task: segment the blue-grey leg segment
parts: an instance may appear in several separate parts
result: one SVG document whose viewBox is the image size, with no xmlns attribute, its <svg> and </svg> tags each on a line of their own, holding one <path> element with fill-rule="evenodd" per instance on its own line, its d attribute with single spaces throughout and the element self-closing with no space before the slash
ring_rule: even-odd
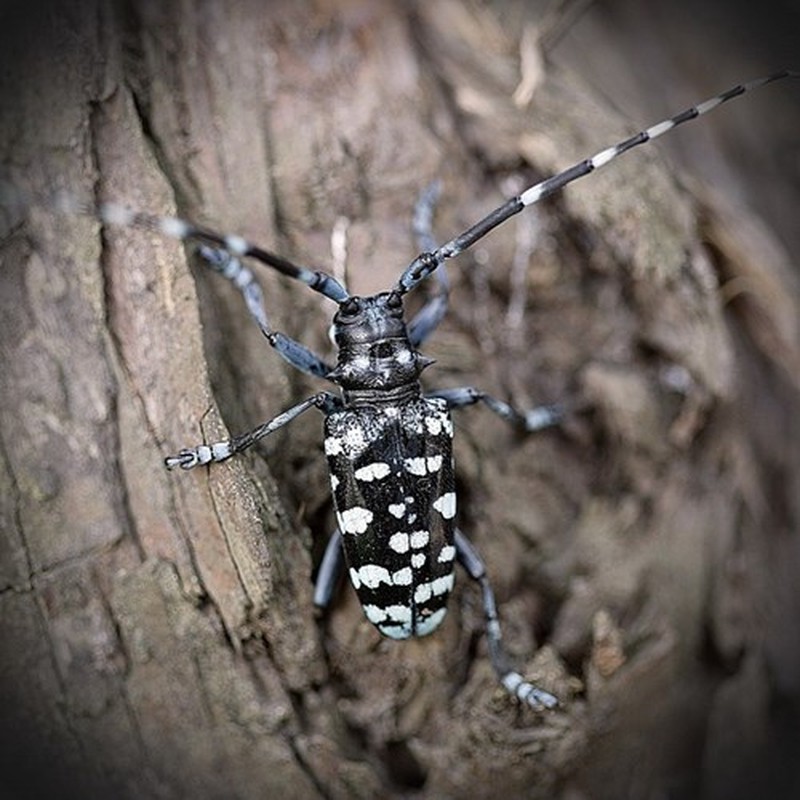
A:
<svg viewBox="0 0 800 800">
<path fill-rule="evenodd" d="M 250 431 L 236 436 L 229 440 L 182 449 L 178 454 L 167 457 L 164 462 L 168 469 L 179 467 L 189 469 L 214 462 L 221 462 L 248 448 L 257 442 L 290 422 L 311 407 L 316 407 L 326 414 L 340 407 L 341 403 L 339 398 L 329 392 L 321 392 L 290 408 L 281 414 Z"/>
<path fill-rule="evenodd" d="M 563 420 L 567 409 L 561 404 L 540 406 L 527 410 L 520 410 L 473 387 L 462 387 L 432 392 L 429 396 L 445 399 L 451 409 L 456 409 L 482 402 L 491 410 L 506 421 L 529 432 L 534 432 L 556 425 Z"/>
<path fill-rule="evenodd" d="M 437 286 L 434 294 L 408 324 L 409 339 L 415 347 L 419 346 L 435 331 L 448 309 L 449 283 L 446 267 L 443 263 L 434 273 L 437 280 Z M 435 250 L 437 245 L 432 233 L 432 223 L 435 206 L 439 196 L 441 187 L 439 181 L 434 181 L 422 192 L 415 207 L 412 225 L 418 247 L 424 252 Z"/>
<path fill-rule="evenodd" d="M 505 689 L 512 695 L 536 709 L 553 708 L 559 704 L 556 697 L 524 680 L 521 674 L 511 669 L 507 655 L 503 646 L 501 630 L 497 612 L 494 594 L 487 577 L 484 563 L 473 546 L 458 528 L 455 532 L 456 557 L 471 578 L 479 583 L 481 590 L 490 659 L 493 667 Z"/>
<path fill-rule="evenodd" d="M 344 568 L 344 555 L 340 531 L 335 529 L 329 539 L 317 575 L 313 598 L 314 604 L 321 609 L 327 609 L 330 605 Z"/>
<path fill-rule="evenodd" d="M 283 358 L 294 367 L 305 373 L 316 377 L 327 378 L 333 367 L 303 345 L 280 332 L 268 331 L 262 328 L 262 331 L 270 344 L 279 354 Z"/>
<path fill-rule="evenodd" d="M 232 282 L 242 294 L 250 314 L 256 322 L 272 347 L 292 366 L 312 376 L 326 378 L 332 367 L 305 346 L 282 333 L 272 329 L 266 313 L 262 288 L 250 269 L 226 250 L 204 245 L 198 248 L 198 253 L 210 268 L 222 275 Z"/>
</svg>

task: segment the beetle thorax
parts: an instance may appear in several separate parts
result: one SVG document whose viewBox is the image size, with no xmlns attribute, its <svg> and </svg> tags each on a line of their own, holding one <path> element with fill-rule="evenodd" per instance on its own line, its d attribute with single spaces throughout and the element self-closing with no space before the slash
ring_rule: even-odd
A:
<svg viewBox="0 0 800 800">
<path fill-rule="evenodd" d="M 397 292 L 388 292 L 369 297 L 351 297 L 341 304 L 333 323 L 334 339 L 339 348 L 337 366 L 329 377 L 342 387 L 349 401 L 365 400 L 369 402 L 379 402 L 384 399 L 397 399 L 397 393 L 415 395 L 419 393 L 419 373 L 431 362 L 416 351 L 409 339 L 403 315 L 402 299 Z M 389 397 L 382 396 L 385 391 Z"/>
</svg>

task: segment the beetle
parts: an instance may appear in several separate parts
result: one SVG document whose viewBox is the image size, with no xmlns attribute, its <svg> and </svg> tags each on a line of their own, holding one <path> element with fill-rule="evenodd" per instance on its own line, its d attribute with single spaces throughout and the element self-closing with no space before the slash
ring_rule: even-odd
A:
<svg viewBox="0 0 800 800">
<path fill-rule="evenodd" d="M 392 289 L 367 297 L 352 296 L 338 280 L 326 272 L 297 265 L 238 236 L 224 235 L 177 218 L 162 218 L 106 203 L 91 211 L 105 223 L 153 229 L 180 240 L 197 242 L 204 262 L 237 285 L 251 314 L 270 344 L 292 367 L 335 384 L 340 392 L 320 391 L 252 430 L 225 441 L 185 448 L 164 460 L 168 469 L 190 469 L 231 458 L 314 407 L 324 414 L 324 450 L 327 457 L 337 528 L 330 538 L 319 569 L 313 601 L 324 609 L 330 604 L 339 575 L 346 569 L 368 620 L 385 636 L 399 640 L 431 634 L 442 623 L 454 582 L 454 566 L 457 561 L 480 586 L 490 659 L 500 681 L 510 694 L 535 709 L 552 708 L 559 704 L 555 696 L 525 680 L 510 664 L 503 646 L 495 599 L 482 559 L 455 523 L 457 507 L 452 446 L 452 410 L 479 403 L 522 431 L 533 432 L 558 424 L 566 413 L 562 404 L 522 410 L 471 386 L 423 393 L 419 375 L 432 362 L 418 351 L 446 312 L 448 285 L 444 263 L 467 249 L 506 220 L 630 150 L 708 112 L 727 101 L 770 82 L 800 74 L 786 70 L 732 88 L 605 149 L 509 199 L 459 235 L 437 248 L 429 228 L 437 189 L 432 186 L 419 201 L 414 224 L 423 251 L 406 267 Z M 335 366 L 270 325 L 259 284 L 242 259 L 254 259 L 303 284 L 337 304 L 332 329 L 338 352 Z M 432 275 L 438 279 L 438 289 L 411 321 L 404 318 L 404 296 Z"/>
</svg>

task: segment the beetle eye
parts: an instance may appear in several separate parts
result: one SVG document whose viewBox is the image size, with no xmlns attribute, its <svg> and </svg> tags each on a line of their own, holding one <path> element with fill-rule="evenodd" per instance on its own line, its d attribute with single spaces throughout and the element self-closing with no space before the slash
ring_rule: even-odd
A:
<svg viewBox="0 0 800 800">
<path fill-rule="evenodd" d="M 358 298 L 354 297 L 350 297 L 341 304 L 339 308 L 340 313 L 345 316 L 353 316 L 359 312 L 360 308 L 360 304 Z"/>
</svg>

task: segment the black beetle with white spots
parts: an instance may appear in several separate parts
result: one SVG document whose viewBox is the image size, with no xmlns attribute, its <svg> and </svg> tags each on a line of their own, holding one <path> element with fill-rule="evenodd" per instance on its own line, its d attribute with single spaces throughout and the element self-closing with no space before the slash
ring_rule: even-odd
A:
<svg viewBox="0 0 800 800">
<path fill-rule="evenodd" d="M 423 251 L 402 273 L 393 289 L 370 297 L 353 296 L 329 273 L 300 266 L 235 236 L 225 236 L 179 219 L 157 217 L 108 203 L 88 211 L 105 223 L 153 229 L 177 239 L 198 242 L 200 255 L 209 266 L 233 282 L 241 292 L 250 313 L 276 352 L 297 369 L 335 384 L 340 392 L 321 391 L 250 431 L 226 441 L 190 447 L 166 458 L 166 467 L 188 469 L 233 457 L 312 407 L 321 410 L 325 419 L 324 445 L 338 527 L 331 536 L 318 573 L 313 601 L 323 609 L 330 604 L 339 576 L 346 569 L 368 620 L 384 635 L 398 640 L 432 634 L 444 619 L 458 562 L 480 586 L 491 662 L 503 686 L 512 695 L 535 709 L 556 707 L 556 696 L 530 683 L 511 667 L 504 651 L 494 595 L 481 558 L 456 524 L 457 508 L 452 451 L 452 410 L 480 403 L 521 431 L 534 432 L 560 423 L 565 412 L 561 405 L 520 410 L 471 386 L 423 393 L 418 377 L 431 362 L 417 351 L 441 321 L 447 307 L 448 285 L 444 262 L 464 251 L 505 220 L 628 151 L 759 86 L 800 73 L 784 71 L 734 87 L 649 128 L 529 188 L 510 199 L 460 235 L 437 247 L 430 231 L 436 188 L 425 191 L 417 206 L 413 225 Z M 261 288 L 243 261 L 254 259 L 305 285 L 337 304 L 332 331 L 339 352 L 335 366 L 269 325 Z M 431 275 L 438 279 L 436 290 L 412 320 L 404 321 L 403 297 Z"/>
</svg>

